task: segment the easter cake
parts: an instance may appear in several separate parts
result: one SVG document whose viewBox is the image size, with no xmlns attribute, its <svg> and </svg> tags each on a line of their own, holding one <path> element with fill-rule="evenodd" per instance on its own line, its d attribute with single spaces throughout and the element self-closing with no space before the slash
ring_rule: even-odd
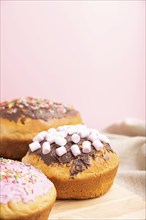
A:
<svg viewBox="0 0 146 220">
<path fill-rule="evenodd" d="M 101 134 L 98 130 L 94 129 L 90 129 L 83 125 L 79 124 L 77 125 L 68 125 L 60 126 L 56 128 L 52 128 L 47 131 L 43 131 L 39 133 L 33 138 L 33 142 L 29 146 L 29 150 L 25 157 L 21 161 L 31 164 L 42 171 L 54 184 L 56 188 L 57 192 L 57 199 L 85 199 L 97 197 L 105 193 L 109 190 L 113 183 L 118 168 L 119 162 L 118 156 L 116 154 L 111 148 L 109 139 L 105 135 Z"/>
<path fill-rule="evenodd" d="M 1 173 L 0 184 L 1 188 L 0 199 L 0 219 L 3 220 L 47 220 L 54 203 L 56 199 L 56 190 L 52 182 L 48 180 L 46 176 L 43 173 L 32 166 L 21 162 L 8 159 L 0 158 L 0 165 Z"/>
<path fill-rule="evenodd" d="M 52 127 L 57 127 L 61 125 L 68 124 L 68 125 L 73 124 L 82 123 L 81 117 L 78 111 L 77 111 L 72 107 L 64 105 L 64 104 L 53 101 L 46 99 L 27 97 L 28 98 L 23 98 L 12 100 L 14 101 L 0 103 L 0 123 L 1 127 L 0 146 L 0 157 L 12 159 L 16 159 L 20 160 L 26 153 L 28 149 L 28 144 L 31 143 L 33 137 L 40 131 L 48 129 Z"/>
</svg>

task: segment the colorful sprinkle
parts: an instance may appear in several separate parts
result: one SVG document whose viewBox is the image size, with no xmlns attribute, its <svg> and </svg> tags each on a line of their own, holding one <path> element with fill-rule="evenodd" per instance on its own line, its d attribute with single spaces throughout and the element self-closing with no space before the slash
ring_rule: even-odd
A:
<svg viewBox="0 0 146 220">
<path fill-rule="evenodd" d="M 8 159 L 0 158 L 0 171 L 1 169 L 0 178 L 1 193 L 0 196 L 0 203 L 6 204 L 8 201 L 16 202 L 22 199 L 24 203 L 26 203 L 30 201 L 35 199 L 37 196 L 41 196 L 49 191 L 52 185 L 52 181 L 51 183 L 42 172 L 36 169 L 32 166 L 27 164 L 27 165 L 21 162 Z"/>
<path fill-rule="evenodd" d="M 54 101 L 46 99 L 37 98 L 27 97 L 28 98 L 24 98 L 16 99 L 10 102 L 6 102 L 0 103 L 0 109 L 1 117 L 8 118 L 10 119 L 8 120 L 13 120 L 17 121 L 21 116 L 29 117 L 33 119 L 38 119 L 38 118 L 46 121 L 51 117 L 55 117 L 59 118 L 65 116 L 63 115 L 73 110 L 75 113 L 76 111 L 72 108 L 74 107 L 64 105 L 61 103 Z M 24 124 L 24 119 L 23 122 Z"/>
</svg>

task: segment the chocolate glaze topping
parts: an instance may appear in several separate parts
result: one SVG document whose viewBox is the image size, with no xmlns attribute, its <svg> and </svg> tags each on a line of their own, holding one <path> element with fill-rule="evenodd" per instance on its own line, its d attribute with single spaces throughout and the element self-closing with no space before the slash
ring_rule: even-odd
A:
<svg viewBox="0 0 146 220">
<path fill-rule="evenodd" d="M 16 121 L 16 123 L 20 117 L 20 119 L 22 124 L 25 124 L 25 121 L 27 117 L 34 119 L 41 119 L 45 121 L 46 121 L 50 118 L 58 118 L 65 117 L 69 115 L 72 115 L 77 114 L 77 111 L 71 107 L 69 106 L 67 106 L 57 102 L 51 101 L 47 99 L 42 99 L 38 98 L 26 97 L 28 98 L 24 98 L 16 99 L 10 102 L 6 102 L 0 103 L 0 115 L 1 117 L 9 119 L 11 121 Z"/>
<path fill-rule="evenodd" d="M 104 145 L 103 149 L 101 151 L 97 152 L 95 148 L 91 145 L 91 152 L 87 154 L 88 153 L 80 153 L 82 154 L 75 157 L 72 153 L 71 151 L 71 147 L 73 144 L 69 135 L 68 136 L 66 139 L 67 139 L 67 143 L 65 146 L 66 150 L 67 148 L 67 153 L 61 156 L 58 156 L 56 153 L 56 148 L 58 147 L 55 143 L 51 144 L 51 150 L 49 154 L 43 154 L 42 152 L 42 148 L 39 149 L 34 152 L 31 152 L 30 148 L 29 150 L 29 154 L 36 154 L 40 156 L 44 162 L 48 165 L 55 163 L 60 164 L 66 164 L 69 168 L 70 166 L 70 175 L 72 178 L 80 172 L 81 172 L 86 169 L 90 166 L 90 158 L 96 159 L 94 158 L 98 157 L 103 158 L 106 162 L 110 157 L 108 152 L 113 152 L 109 144 L 105 143 L 103 143 Z M 82 143 L 88 139 L 84 138 L 82 138 L 78 144 L 81 150 Z M 45 142 L 43 141 L 39 143 L 42 145 Z"/>
</svg>

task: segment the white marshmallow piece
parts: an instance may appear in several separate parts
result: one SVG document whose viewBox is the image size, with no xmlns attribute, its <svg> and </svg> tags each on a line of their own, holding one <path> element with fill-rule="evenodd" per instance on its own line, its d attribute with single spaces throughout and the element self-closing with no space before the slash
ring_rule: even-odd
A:
<svg viewBox="0 0 146 220">
<path fill-rule="evenodd" d="M 56 128 L 58 132 L 59 131 L 66 131 L 68 126 L 69 125 L 62 125 L 64 126 L 60 126 Z"/>
<path fill-rule="evenodd" d="M 87 153 L 91 152 L 91 142 L 89 141 L 84 141 L 82 144 L 82 151 L 83 153 Z"/>
<path fill-rule="evenodd" d="M 47 130 L 49 131 L 47 132 L 52 133 L 56 133 L 56 129 L 55 128 L 51 128 Z"/>
<path fill-rule="evenodd" d="M 42 142 L 40 141 L 44 140 L 44 135 L 43 135 L 40 133 L 38 133 L 33 139 L 34 143 L 35 141 Z"/>
<path fill-rule="evenodd" d="M 71 149 L 72 153 L 75 157 L 81 154 L 81 152 L 78 145 L 76 144 L 75 144 L 71 146 Z"/>
<path fill-rule="evenodd" d="M 85 138 L 89 136 L 89 132 L 88 129 L 82 128 L 81 128 L 79 132 L 79 134 L 81 138 Z"/>
<path fill-rule="evenodd" d="M 97 138 L 98 140 L 98 135 L 97 135 L 93 133 L 94 134 L 89 135 L 88 140 L 92 141 L 93 143 Z"/>
<path fill-rule="evenodd" d="M 99 131 L 95 129 L 87 129 L 89 130 L 89 134 L 94 134 L 98 135 L 99 133 Z"/>
<path fill-rule="evenodd" d="M 41 146 L 39 142 L 37 141 L 35 141 L 30 144 L 29 145 L 30 150 L 33 152 L 39 149 L 40 147 L 41 149 Z"/>
<path fill-rule="evenodd" d="M 77 130 L 75 126 L 68 126 L 67 131 L 69 135 L 70 135 L 74 134 Z"/>
<path fill-rule="evenodd" d="M 63 131 L 65 129 L 64 126 L 59 126 L 58 128 L 57 126 L 57 131 Z"/>
<path fill-rule="evenodd" d="M 72 142 L 73 142 L 77 144 L 80 140 L 80 136 L 77 134 L 73 134 L 71 137 Z"/>
<path fill-rule="evenodd" d="M 62 156 L 63 155 L 66 153 L 67 153 L 66 148 L 63 146 L 60 147 L 56 149 L 56 153 L 58 156 Z"/>
<path fill-rule="evenodd" d="M 103 148 L 103 144 L 101 143 L 99 139 L 96 139 L 93 143 L 93 145 L 97 151 L 99 151 Z"/>
<path fill-rule="evenodd" d="M 109 145 L 110 142 L 108 138 L 104 135 L 103 134 L 99 134 L 98 137 L 99 140 L 105 143 L 108 143 Z"/>
<path fill-rule="evenodd" d="M 49 141 L 49 144 L 51 144 L 55 142 L 55 137 L 57 137 L 53 134 L 47 134 L 46 139 L 48 143 Z"/>
<path fill-rule="evenodd" d="M 55 138 L 55 143 L 60 146 L 62 146 L 66 145 L 67 141 L 65 138 L 59 136 Z"/>
<path fill-rule="evenodd" d="M 41 135 L 45 138 L 48 133 L 47 131 L 43 131 L 39 133 Z"/>
<path fill-rule="evenodd" d="M 43 154 L 47 154 L 50 153 L 50 149 L 51 150 L 49 142 L 44 142 L 42 146 L 42 152 Z"/>
<path fill-rule="evenodd" d="M 54 134 L 57 136 L 66 137 L 67 136 L 67 132 L 62 130 L 63 131 L 58 131 Z"/>
<path fill-rule="evenodd" d="M 80 124 L 74 126 L 76 127 L 76 132 L 79 134 L 83 129 L 87 129 L 88 128 L 84 125 Z"/>
</svg>

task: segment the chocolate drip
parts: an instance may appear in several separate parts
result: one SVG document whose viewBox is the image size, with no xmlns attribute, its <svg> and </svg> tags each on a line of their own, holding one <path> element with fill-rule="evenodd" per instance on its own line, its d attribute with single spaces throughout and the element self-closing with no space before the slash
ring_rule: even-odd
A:
<svg viewBox="0 0 146 220">
<path fill-rule="evenodd" d="M 113 153 L 114 152 L 109 144 L 105 144 L 105 147 L 108 152 L 112 151 L 111 152 Z"/>
<path fill-rule="evenodd" d="M 43 154 L 42 152 L 42 148 L 39 149 L 33 152 L 32 153 L 30 149 L 29 152 L 29 154 L 36 154 L 40 156 L 44 162 L 45 163 L 48 165 L 53 164 L 51 163 L 66 164 L 69 168 L 70 166 L 70 175 L 72 178 L 80 172 L 81 172 L 86 169 L 90 166 L 90 158 L 96 159 L 94 158 L 98 157 L 103 158 L 105 161 L 109 159 L 109 155 L 107 151 L 109 151 L 113 152 L 109 144 L 102 143 L 104 144 L 104 147 L 102 151 L 97 152 L 93 146 L 91 144 L 91 152 L 87 154 L 86 153 L 82 153 L 76 157 L 75 158 L 71 151 L 71 147 L 73 143 L 71 140 L 70 136 L 67 136 L 67 143 L 65 146 L 67 153 L 61 156 L 58 156 L 56 153 L 56 148 L 58 147 L 55 143 L 51 144 L 51 149 L 50 153 L 46 154 Z M 83 140 L 82 138 L 78 144 L 81 150 L 82 143 L 87 140 L 85 137 Z M 45 142 L 43 141 L 39 143 L 42 145 Z"/>
</svg>

